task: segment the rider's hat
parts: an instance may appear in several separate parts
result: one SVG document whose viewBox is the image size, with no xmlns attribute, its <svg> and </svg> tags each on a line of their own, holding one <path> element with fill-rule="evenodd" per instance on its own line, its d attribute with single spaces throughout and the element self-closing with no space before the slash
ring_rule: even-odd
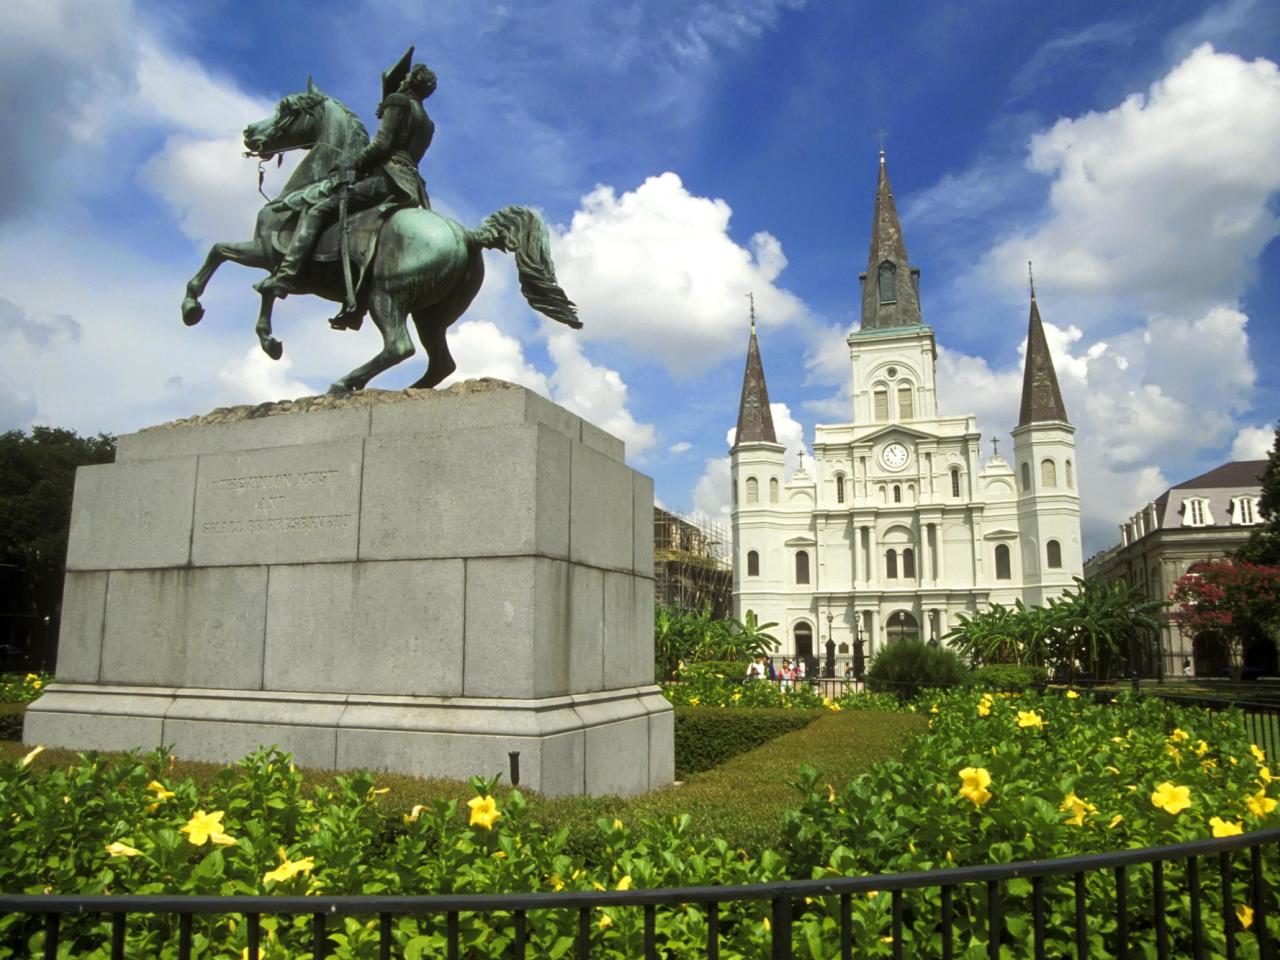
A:
<svg viewBox="0 0 1280 960">
<path fill-rule="evenodd" d="M 400 59 L 393 65 L 382 73 L 382 96 L 384 100 L 389 96 L 397 91 L 410 70 L 414 46 L 411 45 Z"/>
</svg>

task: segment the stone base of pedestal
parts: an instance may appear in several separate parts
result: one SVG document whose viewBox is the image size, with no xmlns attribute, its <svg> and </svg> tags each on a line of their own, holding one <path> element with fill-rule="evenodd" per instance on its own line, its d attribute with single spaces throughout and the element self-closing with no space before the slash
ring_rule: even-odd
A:
<svg viewBox="0 0 1280 960">
<path fill-rule="evenodd" d="M 279 745 L 308 765 L 454 777 L 506 772 L 509 751 L 520 750 L 522 783 L 547 793 L 637 793 L 669 783 L 673 775 L 672 713 L 652 682 L 652 481 L 625 466 L 621 442 L 526 389 L 497 381 L 472 381 L 447 391 L 370 392 L 225 411 L 119 438 L 116 464 L 82 468 L 77 475 L 56 683 L 28 711 L 24 739 L 58 746 L 109 749 L 171 745 L 179 756 L 225 762 L 263 745 Z"/>
</svg>

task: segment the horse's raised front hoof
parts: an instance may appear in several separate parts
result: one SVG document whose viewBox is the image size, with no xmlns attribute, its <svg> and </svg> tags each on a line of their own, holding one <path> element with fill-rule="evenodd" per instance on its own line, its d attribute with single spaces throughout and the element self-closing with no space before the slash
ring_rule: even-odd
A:
<svg viewBox="0 0 1280 960">
<path fill-rule="evenodd" d="M 204 315 L 204 309 L 198 301 L 190 297 L 184 299 L 182 306 L 182 316 L 184 324 L 188 326 L 193 326 L 200 322 Z"/>
<path fill-rule="evenodd" d="M 268 337 L 261 343 L 263 351 L 273 360 L 277 360 L 281 359 L 283 352 L 283 343 L 274 337 Z"/>
</svg>

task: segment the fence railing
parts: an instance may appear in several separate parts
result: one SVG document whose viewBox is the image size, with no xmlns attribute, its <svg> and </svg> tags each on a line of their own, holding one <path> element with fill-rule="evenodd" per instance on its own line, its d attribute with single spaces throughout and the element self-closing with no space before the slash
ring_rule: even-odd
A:
<svg viewBox="0 0 1280 960">
<path fill-rule="evenodd" d="M 696 952 L 715 960 L 733 926 L 747 921 L 745 908 L 767 909 L 771 958 L 785 960 L 795 956 L 795 929 L 808 916 L 833 908 L 839 919 L 832 929 L 829 955 L 849 960 L 859 954 L 852 921 L 855 898 L 885 893 L 891 955 L 898 960 L 936 941 L 943 960 L 968 952 L 975 931 L 993 960 L 1005 952 L 1036 957 L 1148 956 L 1148 944 L 1157 958 L 1234 956 L 1245 948 L 1263 960 L 1273 957 L 1268 923 L 1280 901 L 1272 883 L 1280 850 L 1280 828 L 1225 838 L 1067 858 L 881 875 L 789 881 L 755 885 L 593 892 L 404 896 L 57 896 L 0 895 L 0 914 L 21 914 L 32 927 L 29 934 L 46 960 L 108 948 L 112 960 L 123 960 L 130 918 L 141 914 L 176 917 L 177 957 L 192 958 L 194 917 L 239 915 L 247 926 L 247 958 L 258 960 L 262 949 L 261 919 L 265 916 L 311 916 L 310 948 L 316 960 L 335 952 L 328 920 L 346 916 L 377 917 L 379 958 L 395 956 L 394 920 L 410 915 L 443 933 L 446 957 L 456 960 L 465 955 L 459 918 L 480 915 L 511 944 L 504 955 L 522 959 L 535 949 L 536 920 L 544 914 L 569 914 L 574 958 L 588 960 L 602 933 L 593 913 L 605 907 L 637 912 L 640 954 L 647 960 Z M 702 944 L 659 942 L 658 911 L 699 909 L 705 917 L 706 941 Z M 84 929 L 66 932 L 75 942 L 63 939 L 66 918 L 104 917 L 98 928 L 108 939 L 94 943 Z M 939 890 L 935 900 L 906 897 L 907 892 Z M 969 939 L 958 943 L 957 925 L 963 918 Z M 1030 892 L 1012 893 L 1012 881 L 1030 885 Z M 157 956 L 162 945 L 151 937 L 148 951 Z"/>
<path fill-rule="evenodd" d="M 1280 756 L 1280 705 L 1226 697 L 1210 697 L 1169 693 L 1162 689 L 1158 692 L 1144 691 L 1177 705 L 1200 708 L 1216 712 L 1237 708 L 1243 712 L 1245 727 L 1254 742 L 1264 749 L 1269 756 Z"/>
</svg>

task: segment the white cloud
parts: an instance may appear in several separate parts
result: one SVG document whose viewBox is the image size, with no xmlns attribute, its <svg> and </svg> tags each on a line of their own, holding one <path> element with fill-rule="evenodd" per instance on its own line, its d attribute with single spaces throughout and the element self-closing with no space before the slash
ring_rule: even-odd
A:
<svg viewBox="0 0 1280 960">
<path fill-rule="evenodd" d="M 1266 60 L 1247 61 L 1204 44 L 1142 94 L 1135 93 L 1112 110 L 1063 119 L 1031 139 L 1028 164 L 1035 171 L 1053 178 L 1046 221 L 1033 231 L 1020 233 L 993 248 L 988 264 L 1009 286 L 1022 285 L 1028 258 L 1045 265 L 1052 288 L 1124 300 L 1140 309 L 1198 311 L 1235 297 L 1264 246 L 1277 233 L 1277 218 L 1267 201 L 1280 186 L 1280 68 Z"/>
<path fill-rule="evenodd" d="M 1231 459 L 1235 461 L 1246 460 L 1257 460 L 1266 459 L 1268 454 L 1275 448 L 1275 429 L 1270 427 L 1263 427 L 1245 426 L 1237 433 L 1231 448 Z"/>
<path fill-rule="evenodd" d="M 617 371 L 593 364 L 584 357 L 580 340 L 573 333 L 557 332 L 548 337 L 548 351 L 557 368 L 551 377 L 554 401 L 624 441 L 630 459 L 641 458 L 645 452 L 657 443 L 657 431 L 653 425 L 638 423 L 627 408 L 627 387 Z"/>
<path fill-rule="evenodd" d="M 450 352 L 455 358 L 458 365 L 457 371 L 442 383 L 442 387 L 464 380 L 485 377 L 490 377 L 520 384 L 545 396 L 551 396 L 547 378 L 525 359 L 521 342 L 515 337 L 505 333 L 490 321 L 475 320 L 462 322 L 451 328 L 448 335 Z"/>
<path fill-rule="evenodd" d="M 673 373 L 684 377 L 705 370 L 740 352 L 747 311 L 746 294 L 754 293 L 758 316 L 773 327 L 792 323 L 803 315 L 803 305 L 794 295 L 775 284 L 787 261 L 777 240 L 766 232 L 753 235 L 749 249 L 736 243 L 728 233 L 731 211 L 726 201 L 691 195 L 676 174 L 668 172 L 648 179 L 635 190 L 618 196 L 612 187 L 600 186 L 584 197 L 568 228 L 553 237 L 554 254 L 561 283 L 579 306 L 586 337 L 620 340 L 657 358 Z"/>
<path fill-rule="evenodd" d="M 668 449 L 671 454 L 682 454 L 692 449 L 692 444 L 687 441 L 681 441 L 671 445 Z"/>
<path fill-rule="evenodd" d="M 234 358 L 218 369 L 216 377 L 219 387 L 218 404 L 223 405 L 256 404 L 313 395 L 320 391 L 290 376 L 292 361 L 284 356 L 278 362 L 270 359 L 255 345 L 246 350 L 240 357 Z"/>
</svg>

